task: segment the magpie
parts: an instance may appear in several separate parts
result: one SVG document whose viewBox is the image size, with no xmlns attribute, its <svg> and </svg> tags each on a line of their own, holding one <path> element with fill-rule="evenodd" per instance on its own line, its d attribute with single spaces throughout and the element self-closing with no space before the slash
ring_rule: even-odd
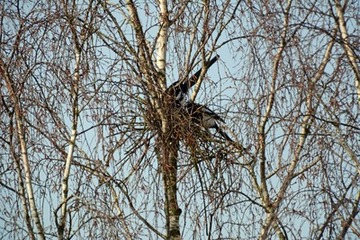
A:
<svg viewBox="0 0 360 240">
<path fill-rule="evenodd" d="M 184 106 L 189 89 L 195 85 L 201 73 L 202 68 L 193 75 L 188 79 L 182 79 L 177 81 L 170 85 L 167 89 L 168 94 L 169 94 L 175 98 L 175 102 L 177 105 Z M 221 57 L 217 55 L 210 60 L 211 61 L 205 63 L 205 68 L 209 68 Z"/>
<path fill-rule="evenodd" d="M 194 102 L 190 101 L 186 103 L 185 108 L 191 119 L 191 120 L 207 129 L 213 128 L 226 140 L 230 142 L 234 142 L 221 128 L 219 125 L 219 122 L 225 123 L 225 122 L 220 116 L 210 109 L 204 105 L 198 104 Z"/>
</svg>

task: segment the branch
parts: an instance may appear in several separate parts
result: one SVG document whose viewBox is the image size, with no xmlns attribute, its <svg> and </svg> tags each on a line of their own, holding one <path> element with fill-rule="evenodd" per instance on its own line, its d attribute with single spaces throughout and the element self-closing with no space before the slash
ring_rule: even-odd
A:
<svg viewBox="0 0 360 240">
<path fill-rule="evenodd" d="M 29 157 L 27 144 L 25 136 L 26 134 L 24 123 L 25 123 L 23 112 L 20 101 L 18 97 L 21 94 L 14 89 L 14 81 L 11 77 L 8 71 L 8 66 L 3 61 L 1 55 L 0 60 L 0 71 L 1 77 L 5 80 L 5 84 L 8 91 L 14 107 L 15 118 L 17 131 L 17 135 L 20 143 L 21 156 L 23 168 L 25 173 L 25 184 L 27 196 L 30 206 L 30 211 L 38 231 L 38 235 L 39 239 L 44 240 L 45 238 L 45 234 L 38 210 L 36 206 L 34 193 L 32 183 L 32 175 Z M 27 220 L 26 223 L 30 233 L 30 237 L 34 239 L 34 234 L 31 228 L 31 221 L 28 217 L 27 212 L 25 193 L 22 196 L 22 201 Z M 21 26 L 17 34 L 16 41 L 20 41 L 20 36 L 22 32 Z M 17 164 L 17 168 L 19 176 L 19 180 L 21 177 L 20 164 Z M 14 44 L 14 52 L 18 50 L 18 44 Z M 20 190 L 22 193 L 22 180 L 20 180 Z"/>
<path fill-rule="evenodd" d="M 214 56 L 209 62 L 205 62 L 205 63 L 202 69 L 198 70 L 189 80 L 189 84 L 191 88 L 194 84 L 195 86 L 195 88 L 193 93 L 191 97 L 191 101 L 195 101 L 196 96 L 200 89 L 200 86 L 205 75 L 207 71 L 220 57 L 219 55 Z"/>
<path fill-rule="evenodd" d="M 166 88 L 166 56 L 167 50 L 168 34 L 168 30 L 170 25 L 168 8 L 167 7 L 167 1 L 165 0 L 161 0 L 159 1 L 160 13 L 159 19 L 160 27 L 156 43 L 157 57 L 156 63 L 157 65 L 158 70 L 160 74 L 160 78 L 158 79 L 159 83 L 163 90 L 167 89 Z"/>
<path fill-rule="evenodd" d="M 350 63 L 355 75 L 355 85 L 358 97 L 358 102 L 360 106 L 360 71 L 357 62 L 356 56 L 353 50 L 350 46 L 349 42 L 349 38 L 347 32 L 345 20 L 344 15 L 345 7 L 347 6 L 342 7 L 339 1 L 340 0 L 335 0 L 335 4 L 336 10 L 338 17 L 339 27 L 343 44 L 342 45 L 344 49 Z"/>
<path fill-rule="evenodd" d="M 79 97 L 80 71 L 82 44 L 77 34 L 76 27 L 72 13 L 68 13 L 67 4 L 64 5 L 66 16 L 66 20 L 69 26 L 71 33 L 75 55 L 75 63 L 71 89 L 72 103 L 72 111 L 71 130 L 69 142 L 69 146 L 66 159 L 64 168 L 62 184 L 61 189 L 61 211 L 60 220 L 58 226 L 58 236 L 60 240 L 64 239 L 65 229 L 66 225 L 67 207 L 69 185 L 68 184 L 72 162 L 76 144 L 77 131 L 79 114 L 79 105 L 78 101 Z"/>
<path fill-rule="evenodd" d="M 360 192 L 358 192 L 355 202 L 353 204 L 353 208 L 351 213 L 347 220 L 342 224 L 343 226 L 342 230 L 337 239 L 345 239 L 345 236 L 352 223 L 355 219 L 356 215 L 358 214 L 360 210 L 359 211 L 360 196 Z"/>
</svg>

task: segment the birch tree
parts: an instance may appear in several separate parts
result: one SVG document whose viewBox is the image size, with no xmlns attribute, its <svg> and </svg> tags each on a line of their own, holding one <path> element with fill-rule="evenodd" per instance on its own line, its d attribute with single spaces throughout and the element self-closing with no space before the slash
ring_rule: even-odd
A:
<svg viewBox="0 0 360 240">
<path fill-rule="evenodd" d="M 12 239 L 319 239 L 356 239 L 360 237 L 359 206 L 360 199 L 359 178 L 360 121 L 359 60 L 360 38 L 357 26 L 359 7 L 356 1 L 200 1 L 70 1 L 6 1 L 0 4 L 0 94 L 1 100 L 0 117 L 0 196 L 1 200 L 0 237 Z M 205 128 L 178 104 L 168 86 L 188 80 L 196 81 L 185 99 L 206 106 L 223 119 L 222 130 L 235 141 L 228 141 L 216 132 Z"/>
</svg>

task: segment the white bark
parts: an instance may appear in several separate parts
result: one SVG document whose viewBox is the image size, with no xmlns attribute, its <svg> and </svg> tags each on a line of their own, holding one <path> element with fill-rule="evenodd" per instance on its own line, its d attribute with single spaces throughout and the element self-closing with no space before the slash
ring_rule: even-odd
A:
<svg viewBox="0 0 360 240">
<path fill-rule="evenodd" d="M 169 22 L 169 18 L 168 14 L 167 1 L 165 0 L 159 0 L 160 13 L 159 20 L 160 24 L 160 28 L 156 44 L 157 56 L 157 60 L 156 62 L 158 70 L 161 73 L 162 77 L 160 84 L 165 91 L 166 87 L 166 77 L 165 79 L 166 73 L 166 57 L 167 45 Z"/>
<path fill-rule="evenodd" d="M 311 115 L 314 110 L 311 105 L 312 105 L 312 98 L 310 93 L 307 98 L 308 115 L 305 116 L 303 120 L 302 125 L 300 132 L 300 137 L 295 153 L 295 155 L 287 171 L 288 173 L 284 180 L 282 185 L 279 191 L 276 199 L 268 210 L 267 216 L 259 239 L 267 239 L 268 231 L 273 222 L 277 220 L 277 213 L 276 211 L 284 198 L 286 197 L 286 192 L 291 183 L 291 182 L 294 177 L 295 170 L 300 160 L 300 154 L 305 144 L 306 139 L 309 133 L 309 129 L 314 119 L 313 119 Z M 323 75 L 327 65 L 330 60 L 331 53 L 335 42 L 334 38 L 332 38 L 329 43 L 325 51 L 323 59 L 320 65 L 318 70 L 315 74 L 313 78 L 311 79 L 312 83 L 318 82 Z M 336 27 L 335 29 L 334 35 L 336 35 Z M 277 227 L 278 234 L 280 229 Z"/>
<path fill-rule="evenodd" d="M 10 93 L 10 95 L 14 105 L 17 133 L 18 139 L 20 143 L 21 154 L 22 164 L 24 169 L 25 175 L 25 184 L 28 200 L 30 207 L 31 216 L 37 228 L 38 232 L 37 237 L 42 240 L 45 239 L 43 226 L 42 225 L 37 207 L 36 206 L 33 188 L 32 183 L 32 177 L 31 168 L 27 148 L 27 144 L 25 139 L 24 120 L 22 111 L 20 103 L 16 93 L 13 88 L 13 81 L 7 72 L 4 62 L 0 58 L 0 65 L 2 74 L 5 79 L 6 86 Z"/>
<path fill-rule="evenodd" d="M 79 113 L 78 102 L 78 96 L 80 77 L 79 70 L 80 72 L 81 50 L 80 43 L 76 31 L 74 24 L 71 19 L 68 22 L 71 30 L 74 47 L 75 55 L 75 65 L 72 83 L 71 102 L 72 100 L 72 122 L 71 131 L 69 139 L 69 144 L 68 151 L 65 163 L 62 183 L 61 190 L 62 188 L 61 197 L 61 209 L 60 222 L 58 226 L 58 234 L 59 239 L 64 239 L 64 235 L 65 231 L 67 214 L 67 206 L 69 186 L 68 185 L 71 167 L 76 144 L 77 130 Z"/>
<path fill-rule="evenodd" d="M 344 16 L 344 12 L 343 12 L 345 7 L 343 8 L 339 0 L 335 0 L 335 4 L 336 10 L 338 17 L 339 26 L 341 39 L 342 39 L 342 45 L 350 63 L 355 75 L 355 85 L 358 97 L 358 102 L 360 105 L 360 71 L 356 61 L 356 57 L 354 52 L 350 45 Z"/>
</svg>

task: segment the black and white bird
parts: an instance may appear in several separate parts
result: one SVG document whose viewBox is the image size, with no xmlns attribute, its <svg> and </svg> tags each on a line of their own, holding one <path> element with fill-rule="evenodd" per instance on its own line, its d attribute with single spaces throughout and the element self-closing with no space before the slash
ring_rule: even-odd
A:
<svg viewBox="0 0 360 240">
<path fill-rule="evenodd" d="M 186 103 L 185 108 L 187 111 L 192 121 L 202 126 L 206 129 L 210 129 L 212 128 L 216 130 L 225 140 L 232 142 L 234 142 L 221 128 L 219 124 L 219 122 L 225 123 L 225 121 L 217 114 L 206 106 L 190 101 Z"/>
<path fill-rule="evenodd" d="M 187 99 L 186 99 L 189 89 L 195 85 L 201 73 L 202 68 L 189 78 L 187 79 L 183 79 L 175 82 L 168 87 L 167 91 L 169 95 L 174 96 L 176 104 L 176 105 L 180 106 L 184 106 L 186 102 Z M 212 58 L 209 62 L 208 61 L 204 67 L 209 68 L 218 60 L 220 56 L 216 54 L 216 56 Z"/>
</svg>

